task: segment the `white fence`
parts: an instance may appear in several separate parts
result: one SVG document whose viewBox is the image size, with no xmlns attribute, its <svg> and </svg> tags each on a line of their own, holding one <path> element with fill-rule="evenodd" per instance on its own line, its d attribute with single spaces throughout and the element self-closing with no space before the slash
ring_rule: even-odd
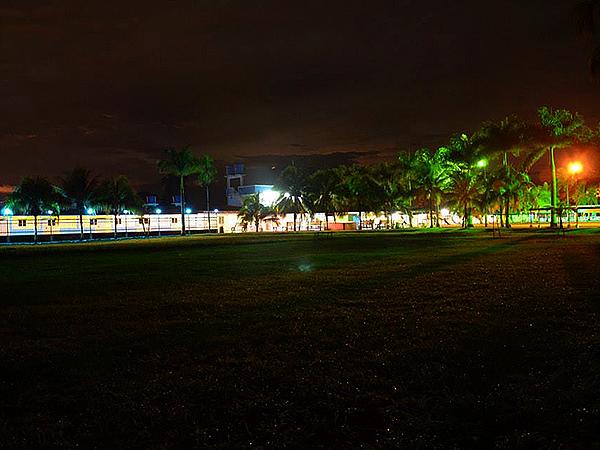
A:
<svg viewBox="0 0 600 450">
<path fill-rule="evenodd" d="M 76 215 L 41 215 L 36 218 L 32 216 L 0 216 L 0 237 L 5 237 L 6 239 L 33 236 L 37 225 L 38 236 L 43 237 L 79 236 L 83 228 L 84 237 L 89 238 L 102 235 L 112 235 L 123 236 L 147 234 L 160 235 L 177 233 L 181 231 L 181 214 L 150 214 L 141 216 L 137 215 L 119 215 L 115 218 L 111 215 L 83 215 L 80 222 L 80 217 Z M 209 231 L 207 211 L 194 214 L 185 214 L 185 231 L 196 232 Z M 217 213 L 210 213 L 210 230 L 219 231 L 219 217 Z"/>
</svg>

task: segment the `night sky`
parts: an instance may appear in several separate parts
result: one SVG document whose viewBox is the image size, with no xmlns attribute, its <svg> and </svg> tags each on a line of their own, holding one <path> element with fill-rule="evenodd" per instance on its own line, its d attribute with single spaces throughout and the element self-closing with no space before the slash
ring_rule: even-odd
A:
<svg viewBox="0 0 600 450">
<path fill-rule="evenodd" d="M 140 186 L 157 182 L 156 161 L 165 147 L 189 144 L 199 153 L 209 153 L 222 164 L 244 157 L 265 161 L 265 155 L 307 155 L 346 151 L 361 160 L 378 160 L 403 149 L 440 145 L 454 132 L 474 130 L 483 120 L 501 118 L 513 112 L 532 119 L 538 106 L 545 104 L 577 110 L 593 124 L 599 120 L 600 86 L 589 79 L 586 64 L 588 50 L 577 36 L 570 11 L 572 2 L 547 0 L 373 1 L 208 1 L 85 1 L 2 0 L 0 47 L 0 186 L 16 183 L 23 174 L 59 175 L 76 165 L 85 165 L 101 175 L 124 173 Z"/>
</svg>

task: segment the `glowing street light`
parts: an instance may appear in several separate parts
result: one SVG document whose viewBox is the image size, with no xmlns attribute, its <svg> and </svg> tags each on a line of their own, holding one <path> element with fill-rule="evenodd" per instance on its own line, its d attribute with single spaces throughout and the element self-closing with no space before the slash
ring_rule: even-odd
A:
<svg viewBox="0 0 600 450">
<path fill-rule="evenodd" d="M 90 208 L 86 208 L 88 209 L 86 211 L 87 215 L 93 215 L 94 213 L 94 209 Z"/>
<path fill-rule="evenodd" d="M 583 169 L 583 166 L 581 162 L 577 161 L 568 164 L 568 171 L 571 175 L 575 175 L 581 173 Z"/>
<path fill-rule="evenodd" d="M 163 211 L 159 208 L 156 208 L 155 210 L 155 214 L 161 214 L 162 212 Z"/>
<path fill-rule="evenodd" d="M 571 178 L 575 178 L 575 176 L 583 171 L 583 167 L 582 163 L 578 161 L 575 161 L 568 164 L 567 169 L 568 173 L 570 174 Z M 571 180 L 567 180 L 566 185 L 566 200 L 567 208 L 570 206 L 569 191 L 569 185 Z M 568 209 L 567 212 L 567 218 L 570 223 L 570 213 Z M 578 218 L 577 212 L 576 215 Z"/>
<path fill-rule="evenodd" d="M 5 216 L 9 216 L 13 215 L 13 212 L 11 208 L 7 207 L 6 207 L 2 209 L 2 215 Z"/>
<path fill-rule="evenodd" d="M 478 168 L 483 168 L 487 167 L 488 163 L 488 161 L 486 159 L 482 159 L 478 161 L 477 162 L 476 164 Z"/>
<path fill-rule="evenodd" d="M 191 214 L 192 212 L 191 208 L 186 208 L 185 211 L 186 214 Z"/>
</svg>

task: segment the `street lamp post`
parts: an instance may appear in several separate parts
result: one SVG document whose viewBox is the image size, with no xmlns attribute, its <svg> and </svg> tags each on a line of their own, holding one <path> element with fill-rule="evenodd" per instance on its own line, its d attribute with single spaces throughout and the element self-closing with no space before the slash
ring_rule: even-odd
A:
<svg viewBox="0 0 600 450">
<path fill-rule="evenodd" d="M 487 159 L 484 158 L 479 160 L 476 164 L 479 169 L 483 169 L 483 176 L 485 185 L 487 186 L 487 174 L 486 170 L 488 163 Z M 488 211 L 486 206 L 484 213 L 484 225 L 487 229 L 488 223 Z"/>
<path fill-rule="evenodd" d="M 156 208 L 155 213 L 157 216 L 158 235 L 160 238 L 161 234 L 161 226 L 160 222 L 162 210 L 160 208 Z"/>
<path fill-rule="evenodd" d="M 13 212 L 10 207 L 6 207 L 1 210 L 3 216 L 5 216 L 6 224 L 6 242 L 10 244 L 10 234 L 12 222 L 12 218 Z"/>
<path fill-rule="evenodd" d="M 583 167 L 582 162 L 576 161 L 568 164 L 568 172 L 570 176 L 567 178 L 566 187 L 566 198 L 567 212 L 568 216 L 567 219 L 570 225 L 570 215 L 569 210 L 570 206 L 569 189 L 570 180 L 574 180 L 576 175 L 582 172 Z M 577 215 L 577 212 L 574 213 Z"/>
</svg>

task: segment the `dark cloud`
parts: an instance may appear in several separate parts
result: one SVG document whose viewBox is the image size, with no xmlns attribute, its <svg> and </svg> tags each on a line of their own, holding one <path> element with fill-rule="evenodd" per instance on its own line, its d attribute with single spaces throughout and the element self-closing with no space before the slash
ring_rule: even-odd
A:
<svg viewBox="0 0 600 450">
<path fill-rule="evenodd" d="M 153 165 L 164 147 L 188 144 L 224 162 L 243 156 L 364 152 L 376 159 L 400 149 L 440 144 L 453 132 L 472 129 L 485 119 L 496 119 L 514 112 L 531 118 L 540 104 L 551 104 L 580 111 L 592 121 L 598 120 L 600 88 L 589 81 L 585 69 L 586 49 L 574 38 L 569 2 L 556 0 L 374 1 L 185 1 L 125 1 L 121 2 L 4 0 L 0 9 L 0 150 L 2 158 L 0 184 L 13 183 L 26 173 L 59 174 L 76 163 L 92 167 L 100 173 L 125 173 L 142 185 L 158 180 Z"/>
</svg>

